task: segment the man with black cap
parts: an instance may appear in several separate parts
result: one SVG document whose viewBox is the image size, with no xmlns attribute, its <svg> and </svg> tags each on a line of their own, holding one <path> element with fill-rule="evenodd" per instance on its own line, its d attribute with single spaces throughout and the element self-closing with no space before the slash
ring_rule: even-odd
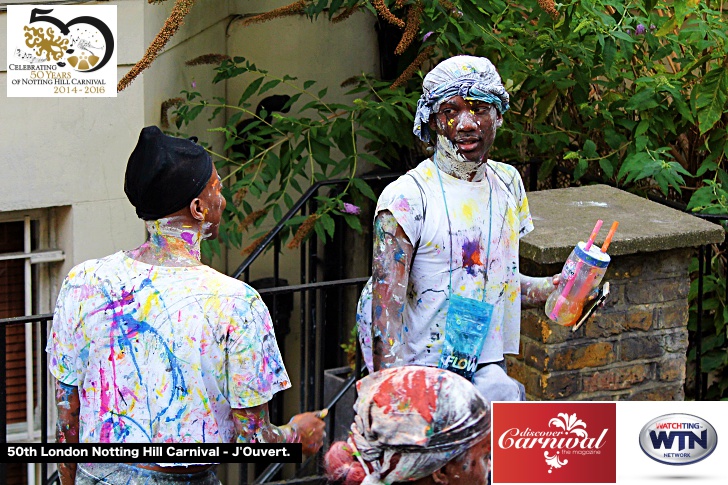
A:
<svg viewBox="0 0 728 485">
<path fill-rule="evenodd" d="M 124 191 L 145 223 L 150 237 L 141 247 L 82 263 L 71 270 L 60 291 L 48 346 L 50 372 L 57 378 L 56 399 L 58 412 L 57 435 L 58 442 L 122 443 L 155 442 L 184 443 L 221 442 L 302 442 L 305 453 L 314 453 L 321 447 L 324 434 L 323 412 L 298 414 L 284 427 L 269 423 L 267 403 L 275 393 L 291 386 L 274 335 L 270 315 L 257 292 L 244 283 L 226 276 L 200 263 L 200 240 L 216 237 L 225 203 L 220 179 L 207 152 L 193 141 L 166 136 L 156 127 L 143 128 L 138 143 L 128 161 Z M 58 464 L 62 483 L 97 483 L 120 484 L 135 483 L 156 484 L 184 482 L 207 485 L 219 483 L 212 464 Z"/>
</svg>

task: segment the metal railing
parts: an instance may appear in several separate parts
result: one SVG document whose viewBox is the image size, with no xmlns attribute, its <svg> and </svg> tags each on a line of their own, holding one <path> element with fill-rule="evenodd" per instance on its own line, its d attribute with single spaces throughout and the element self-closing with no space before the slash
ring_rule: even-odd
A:
<svg viewBox="0 0 728 485">
<path fill-rule="evenodd" d="M 698 289 L 696 299 L 696 331 L 691 335 L 689 335 L 689 341 L 688 354 L 691 348 L 695 348 L 695 385 L 694 394 L 695 400 L 704 400 L 707 393 L 707 375 L 703 371 L 702 365 L 703 349 L 702 347 L 704 335 L 703 320 L 705 316 L 704 307 L 704 302 L 706 295 L 704 282 L 706 276 L 710 276 L 712 271 L 712 259 L 713 245 L 704 245 L 699 247 L 697 256 L 698 262 Z M 713 222 L 728 221 L 728 215 L 720 215 L 698 214 L 693 213 L 696 217 Z M 728 248 L 728 242 L 724 242 L 716 246 L 719 253 L 727 254 Z M 728 305 L 728 283 L 727 281 L 724 298 L 724 300 Z M 728 279 L 728 274 L 724 275 Z"/>
<path fill-rule="evenodd" d="M 47 356 L 45 349 L 49 328 L 49 324 L 52 320 L 53 314 L 45 314 L 32 316 L 0 319 L 0 352 L 4 355 L 0 359 L 0 418 L 2 422 L 0 429 L 0 443 L 7 443 L 7 428 L 5 420 L 7 409 L 7 367 L 6 344 L 6 328 L 13 326 L 30 324 L 34 326 L 39 326 L 40 341 L 39 364 L 41 369 L 39 386 L 40 402 L 40 439 L 42 443 L 48 443 L 48 420 L 49 414 L 48 401 L 48 375 Z M 7 484 L 7 463 L 0 463 L 0 483 Z M 41 467 L 41 477 L 47 477 L 48 465 L 42 462 Z M 53 480 L 45 480 L 43 484 L 51 484 Z M 28 437 L 32 440 L 33 436 Z"/>
</svg>

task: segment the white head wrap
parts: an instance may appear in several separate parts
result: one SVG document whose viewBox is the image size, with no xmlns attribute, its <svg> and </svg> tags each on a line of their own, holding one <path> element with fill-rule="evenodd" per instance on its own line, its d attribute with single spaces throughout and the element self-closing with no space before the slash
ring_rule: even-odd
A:
<svg viewBox="0 0 728 485">
<path fill-rule="evenodd" d="M 438 368 L 419 366 L 407 366 L 387 369 L 363 378 L 357 385 L 359 396 L 354 407 L 356 414 L 348 442 L 367 474 L 361 485 L 378 485 L 415 480 L 430 475 L 486 437 L 490 431 L 490 415 L 488 406 L 471 382 L 456 374 Z M 390 466 L 395 455 L 400 457 L 395 467 Z"/>
<path fill-rule="evenodd" d="M 428 124 L 431 113 L 436 113 L 442 102 L 455 96 L 478 100 L 493 104 L 501 115 L 509 109 L 509 96 L 502 84 L 501 78 L 493 65 L 487 58 L 461 55 L 452 57 L 442 62 L 426 75 L 423 82 L 423 93 L 419 100 L 413 128 L 413 133 L 426 143 L 431 139 Z"/>
</svg>

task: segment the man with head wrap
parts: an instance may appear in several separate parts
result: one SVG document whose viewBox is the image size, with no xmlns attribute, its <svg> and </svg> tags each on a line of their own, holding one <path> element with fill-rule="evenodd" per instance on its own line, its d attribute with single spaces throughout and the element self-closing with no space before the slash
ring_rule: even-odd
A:
<svg viewBox="0 0 728 485">
<path fill-rule="evenodd" d="M 474 373 L 473 382 L 488 400 L 517 400 L 526 398 L 523 386 L 505 374 L 504 353 L 518 353 L 521 303 L 532 305 L 543 303 L 554 288 L 554 278 L 529 278 L 519 273 L 519 239 L 533 229 L 525 191 L 519 173 L 511 166 L 487 159 L 510 98 L 489 59 L 468 56 L 456 56 L 440 63 L 425 78 L 412 131 L 422 140 L 435 142 L 434 155 L 387 187 L 379 198 L 375 217 L 371 339 L 367 339 L 367 330 L 362 331 L 365 354 L 372 348 L 372 365 L 375 370 L 391 366 L 411 364 L 437 366 L 445 343 L 454 335 L 447 335 L 450 319 L 470 318 L 478 323 L 490 318 L 481 352 L 470 356 L 468 367 Z M 457 315 L 464 307 L 477 309 L 470 315 Z M 360 322 L 368 320 L 360 315 Z"/>
<path fill-rule="evenodd" d="M 319 412 L 296 415 L 287 426 L 276 427 L 269 422 L 267 404 L 275 393 L 291 386 L 274 335 L 269 312 L 257 292 L 244 283 L 226 276 L 200 263 L 200 240 L 216 237 L 226 201 L 221 193 L 221 180 L 207 152 L 193 141 L 166 136 L 156 127 L 144 128 L 127 165 L 124 189 L 138 216 L 145 221 L 149 239 L 140 247 L 83 263 L 73 268 L 63 283 L 57 302 L 48 348 L 50 371 L 57 380 L 57 441 L 102 443 L 303 442 L 305 453 L 314 453 L 322 445 L 324 425 Z M 212 464 L 58 464 L 62 484 L 165 484 L 169 483 L 218 484 Z"/>
<path fill-rule="evenodd" d="M 344 485 L 389 485 L 402 482 L 422 484 L 452 484 L 485 485 L 490 449 L 490 417 L 488 405 L 469 382 L 456 374 L 436 368 L 405 366 L 386 369 L 366 377 L 357 383 L 358 397 L 354 407 L 356 414 L 348 441 L 334 443 L 325 458 L 326 471 L 330 481 Z"/>
</svg>

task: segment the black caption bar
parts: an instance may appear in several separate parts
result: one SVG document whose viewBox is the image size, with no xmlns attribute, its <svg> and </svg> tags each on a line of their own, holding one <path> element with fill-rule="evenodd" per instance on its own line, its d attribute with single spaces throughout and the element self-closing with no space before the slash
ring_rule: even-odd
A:
<svg viewBox="0 0 728 485">
<path fill-rule="evenodd" d="M 285 443 L 277 444 L 230 444 L 202 443 L 198 444 L 188 443 L 125 443 L 121 444 L 61 443 L 25 443 L 21 444 L 4 443 L 0 445 L 0 455 L 7 457 L 6 463 L 54 463 L 59 462 L 104 463 L 234 463 L 300 463 L 302 459 L 302 445 Z"/>
</svg>

